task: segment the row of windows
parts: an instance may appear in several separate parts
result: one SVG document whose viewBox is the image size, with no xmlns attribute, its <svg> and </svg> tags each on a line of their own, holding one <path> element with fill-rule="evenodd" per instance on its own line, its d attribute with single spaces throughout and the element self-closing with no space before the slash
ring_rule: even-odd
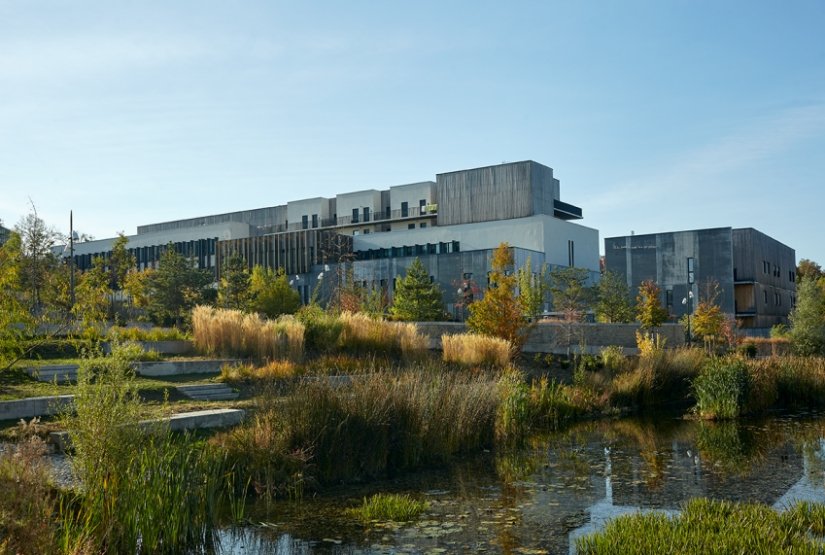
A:
<svg viewBox="0 0 825 555">
<path fill-rule="evenodd" d="M 774 306 L 782 306 L 782 296 L 780 292 L 775 291 L 773 297 L 774 295 Z M 789 297 L 790 307 L 795 308 L 796 298 L 794 294 L 789 294 L 788 297 Z M 768 290 L 763 290 L 764 302 L 765 306 L 769 304 L 769 294 Z"/>
<path fill-rule="evenodd" d="M 212 257 L 215 253 L 216 239 L 201 239 L 183 242 L 176 242 L 171 245 L 176 252 L 187 258 L 196 260 L 199 268 L 207 268 L 212 267 Z M 168 245 L 155 245 L 127 249 L 128 253 L 135 258 L 137 269 L 143 269 L 156 266 Z M 111 256 L 111 251 L 104 252 L 75 255 L 74 259 L 75 267 L 82 271 L 92 268 L 95 258 L 101 257 L 106 262 Z"/>
<path fill-rule="evenodd" d="M 453 242 L 428 243 L 424 245 L 414 245 L 381 249 L 371 249 L 364 251 L 355 252 L 356 260 L 369 260 L 402 257 L 419 256 L 427 254 L 443 254 L 460 252 L 460 241 L 451 241 Z"/>
<path fill-rule="evenodd" d="M 781 269 L 779 265 L 773 264 L 763 259 L 763 275 L 771 275 L 775 277 L 781 277 Z M 793 283 L 797 280 L 795 280 L 796 275 L 794 270 L 789 270 L 788 273 L 789 281 Z"/>
</svg>

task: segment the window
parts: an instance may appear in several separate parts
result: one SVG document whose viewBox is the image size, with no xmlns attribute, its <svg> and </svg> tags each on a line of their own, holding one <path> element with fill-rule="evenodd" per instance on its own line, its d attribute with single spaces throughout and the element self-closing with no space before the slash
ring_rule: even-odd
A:
<svg viewBox="0 0 825 555">
<path fill-rule="evenodd" d="M 687 257 L 687 279 L 689 285 L 695 283 L 695 265 L 693 257 Z"/>
<path fill-rule="evenodd" d="M 419 204 L 419 215 L 424 214 L 426 211 L 425 206 L 426 208 L 426 203 L 427 205 L 426 199 L 420 199 Z"/>
<path fill-rule="evenodd" d="M 419 228 L 425 228 L 427 227 L 427 223 L 425 222 L 423 222 L 419 224 Z"/>
<path fill-rule="evenodd" d="M 363 210 L 363 221 L 365 222 L 369 222 L 370 220 L 370 210 L 368 207 L 364 207 Z"/>
<path fill-rule="evenodd" d="M 768 302 L 768 291 L 766 290 L 763 291 L 764 295 L 764 302 L 767 306 Z"/>
<path fill-rule="evenodd" d="M 358 223 L 359 221 L 359 209 L 357 208 L 353 208 L 352 211 L 352 223 Z"/>
<path fill-rule="evenodd" d="M 302 229 L 307 229 L 308 227 L 308 217 L 307 215 L 303 215 L 302 218 L 302 225 L 301 223 Z"/>
<path fill-rule="evenodd" d="M 409 213 L 409 211 L 408 202 L 402 202 L 401 205 L 401 217 L 408 217 Z"/>
<path fill-rule="evenodd" d="M 572 268 L 575 264 L 575 249 L 573 240 L 568 240 L 568 266 Z"/>
<path fill-rule="evenodd" d="M 415 229 L 415 225 L 414 223 L 410 223 L 409 225 L 408 223 L 408 229 Z"/>
<path fill-rule="evenodd" d="M 673 305 L 673 291 L 671 290 L 666 290 L 666 306 L 668 307 L 672 307 Z"/>
<path fill-rule="evenodd" d="M 368 234 L 370 233 L 370 229 L 367 228 L 363 230 L 363 234 Z"/>
<path fill-rule="evenodd" d="M 317 228 L 318 226 L 318 216 L 317 214 L 313 214 L 312 217 L 312 226 L 313 228 Z"/>
</svg>

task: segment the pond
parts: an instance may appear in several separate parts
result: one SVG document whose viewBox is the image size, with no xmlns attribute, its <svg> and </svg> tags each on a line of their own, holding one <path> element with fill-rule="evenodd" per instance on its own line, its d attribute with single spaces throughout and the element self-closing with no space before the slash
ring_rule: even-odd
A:
<svg viewBox="0 0 825 555">
<path fill-rule="evenodd" d="M 221 532 L 219 554 L 279 553 L 284 555 L 316 553 L 343 554 L 372 553 L 572 553 L 576 538 L 600 528 L 606 519 L 628 512 L 643 510 L 677 511 L 682 503 L 693 497 L 762 502 L 780 508 L 798 500 L 825 501 L 825 415 L 794 414 L 736 423 L 706 423 L 662 415 L 649 419 L 628 419 L 579 423 L 558 432 L 532 437 L 525 448 L 505 454 L 486 453 L 439 471 L 429 471 L 359 487 L 340 488 L 300 502 L 257 502 L 246 509 L 250 525 L 237 532 Z M 345 509 L 356 505 L 366 496 L 379 492 L 404 492 L 429 502 L 429 509 L 416 521 L 404 524 L 380 523 L 365 525 L 345 514 Z"/>
</svg>

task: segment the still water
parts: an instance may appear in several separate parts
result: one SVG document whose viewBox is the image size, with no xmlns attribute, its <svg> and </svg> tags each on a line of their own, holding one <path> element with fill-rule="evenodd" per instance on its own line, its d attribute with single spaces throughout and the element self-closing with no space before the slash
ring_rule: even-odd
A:
<svg viewBox="0 0 825 555">
<path fill-rule="evenodd" d="M 219 554 L 279 553 L 284 555 L 318 553 L 330 554 L 389 553 L 572 553 L 576 538 L 600 528 L 606 520 L 627 512 L 653 510 L 676 512 L 687 499 L 699 496 L 740 501 L 759 501 L 780 509 L 797 500 L 825 501 L 825 415 L 795 414 L 739 423 L 704 423 L 667 416 L 582 423 L 554 433 L 532 437 L 524 449 L 505 454 L 487 454 L 457 463 L 447 470 L 424 472 L 359 488 L 346 487 L 300 502 L 258 503 L 247 508 L 250 525 L 238 532 L 221 533 Z M 379 492 L 407 493 L 430 502 L 429 510 L 414 523 L 365 525 L 345 515 L 345 508 L 356 506 L 363 497 Z"/>
</svg>

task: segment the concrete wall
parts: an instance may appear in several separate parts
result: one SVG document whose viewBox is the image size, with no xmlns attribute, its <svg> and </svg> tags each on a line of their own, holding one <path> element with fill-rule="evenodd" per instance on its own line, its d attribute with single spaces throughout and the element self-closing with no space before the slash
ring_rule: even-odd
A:
<svg viewBox="0 0 825 555">
<path fill-rule="evenodd" d="M 607 270 L 625 275 L 632 294 L 636 294 L 639 284 L 646 280 L 654 280 L 662 290 L 661 302 L 675 318 L 687 313 L 688 305 L 681 302 L 692 291 L 694 309 L 700 296 L 700 291 L 709 279 L 718 282 L 721 292 L 718 302 L 725 313 L 734 314 L 733 251 L 731 228 L 716 228 L 712 229 L 605 238 L 605 266 Z M 694 258 L 694 282 L 692 286 L 688 285 L 688 258 Z"/>
<path fill-rule="evenodd" d="M 626 354 L 636 354 L 636 332 L 639 328 L 638 324 L 578 324 L 570 326 L 561 323 L 545 321 L 534 326 L 523 348 L 524 353 L 566 353 L 569 347 L 572 352 L 578 352 L 579 345 L 583 343 L 587 352 L 598 354 L 603 347 L 614 345 L 623 347 Z M 431 348 L 440 349 L 440 337 L 444 334 L 456 334 L 468 331 L 464 323 L 445 322 L 417 323 L 419 330 L 430 338 Z M 665 324 L 656 331 L 665 338 L 667 347 L 676 347 L 684 345 L 684 329 L 679 324 Z"/>
<path fill-rule="evenodd" d="M 428 181 L 424 182 L 390 187 L 390 207 L 392 211 L 401 210 L 403 202 L 407 202 L 410 209 L 418 209 L 420 204 L 420 200 L 425 200 L 427 205 L 434 202 L 435 182 Z"/>
<path fill-rule="evenodd" d="M 330 211 L 330 203 L 329 199 L 321 197 L 319 197 L 295 201 L 290 201 L 287 205 L 287 218 L 290 225 L 294 225 L 301 224 L 303 215 L 308 217 L 308 226 L 312 228 L 312 215 L 317 215 L 318 219 L 318 225 L 321 226 L 321 221 L 330 219 L 332 215 Z"/>
<path fill-rule="evenodd" d="M 417 245 L 436 244 L 443 242 L 459 241 L 461 251 L 489 250 L 497 248 L 501 242 L 507 242 L 514 247 L 548 254 L 545 261 L 553 265 L 568 266 L 568 240 L 574 241 L 576 250 L 575 265 L 594 271 L 599 270 L 599 239 L 597 230 L 544 215 L 539 215 L 520 219 L 447 226 L 438 226 L 356 236 L 353 241 L 353 250 L 358 251 Z"/>
<path fill-rule="evenodd" d="M 385 209 L 381 206 L 381 192 L 377 190 L 367 190 L 350 193 L 336 195 L 337 218 L 339 222 L 349 223 L 352 217 L 352 209 L 358 209 L 358 221 L 363 223 L 363 207 L 369 208 L 370 214 L 370 222 L 372 222 L 374 213 Z"/>
<path fill-rule="evenodd" d="M 166 231 L 215 225 L 230 222 L 239 222 L 248 224 L 252 226 L 268 226 L 278 224 L 282 224 L 286 221 L 287 209 L 286 205 L 275 206 L 220 214 L 184 219 L 138 226 L 137 233 L 142 234 L 162 231 Z"/>
</svg>

